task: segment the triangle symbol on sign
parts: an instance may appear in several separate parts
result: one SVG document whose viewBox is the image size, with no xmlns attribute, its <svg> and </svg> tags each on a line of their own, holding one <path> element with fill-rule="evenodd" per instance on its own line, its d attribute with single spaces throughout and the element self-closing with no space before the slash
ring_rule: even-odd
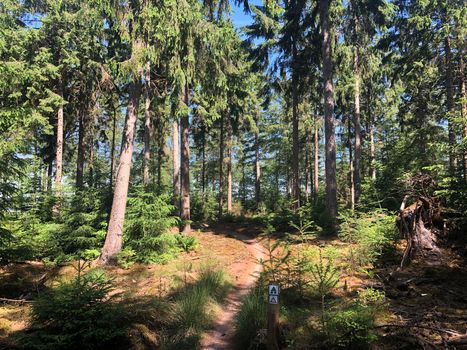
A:
<svg viewBox="0 0 467 350">
<path fill-rule="evenodd" d="M 276 295 L 277 293 L 276 288 L 273 286 L 271 289 L 270 294 L 272 294 Z"/>
<path fill-rule="evenodd" d="M 270 303 L 273 304 L 277 304 L 277 301 L 275 296 L 272 296 L 270 299 Z"/>
</svg>

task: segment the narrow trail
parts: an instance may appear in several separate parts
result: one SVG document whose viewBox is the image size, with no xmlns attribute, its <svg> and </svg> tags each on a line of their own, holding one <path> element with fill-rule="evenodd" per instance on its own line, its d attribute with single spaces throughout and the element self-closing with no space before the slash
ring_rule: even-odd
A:
<svg viewBox="0 0 467 350">
<path fill-rule="evenodd" d="M 246 296 L 257 280 L 262 268 L 258 260 L 266 258 L 266 251 L 257 240 L 241 233 L 229 231 L 228 235 L 243 242 L 249 254 L 247 258 L 243 260 L 234 262 L 227 270 L 236 278 L 232 289 L 221 306 L 221 310 L 216 317 L 212 329 L 206 332 L 201 339 L 201 349 L 206 350 L 222 350 L 233 349 L 233 345 L 235 329 L 234 321 L 236 313 L 240 310 L 243 296 Z"/>
</svg>

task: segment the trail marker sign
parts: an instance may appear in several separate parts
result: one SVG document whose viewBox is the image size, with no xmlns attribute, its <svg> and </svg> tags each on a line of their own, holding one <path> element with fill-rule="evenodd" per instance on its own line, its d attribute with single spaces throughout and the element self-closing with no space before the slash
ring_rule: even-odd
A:
<svg viewBox="0 0 467 350">
<path fill-rule="evenodd" d="M 279 286 L 276 284 L 270 284 L 268 287 L 268 292 L 269 296 L 278 296 L 279 294 Z"/>
<path fill-rule="evenodd" d="M 269 295 L 269 304 L 274 304 L 272 305 L 278 304 L 278 296 L 273 295 Z"/>
<path fill-rule="evenodd" d="M 279 350 L 278 340 L 279 330 L 279 313 L 280 309 L 279 304 L 279 296 L 280 290 L 278 284 L 272 283 L 268 285 L 268 318 L 267 341 L 267 350 Z"/>
</svg>

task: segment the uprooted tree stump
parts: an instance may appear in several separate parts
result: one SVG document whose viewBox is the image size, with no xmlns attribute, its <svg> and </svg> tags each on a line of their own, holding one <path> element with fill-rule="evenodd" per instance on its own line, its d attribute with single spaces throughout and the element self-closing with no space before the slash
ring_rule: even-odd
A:
<svg viewBox="0 0 467 350">
<path fill-rule="evenodd" d="M 402 268 L 408 265 L 416 256 L 436 258 L 440 256 L 441 252 L 438 245 L 438 237 L 443 230 L 439 228 L 440 216 L 440 207 L 436 200 L 427 197 L 419 196 L 414 203 L 407 207 L 406 206 L 409 197 L 407 194 L 402 202 L 397 219 L 397 225 L 402 236 L 406 239 L 407 243 L 400 266 Z"/>
</svg>

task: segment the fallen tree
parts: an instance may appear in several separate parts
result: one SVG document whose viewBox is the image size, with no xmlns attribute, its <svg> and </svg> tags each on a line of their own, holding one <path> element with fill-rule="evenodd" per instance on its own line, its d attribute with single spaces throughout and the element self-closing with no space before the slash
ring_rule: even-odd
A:
<svg viewBox="0 0 467 350">
<path fill-rule="evenodd" d="M 406 195 L 402 202 L 397 219 L 397 225 L 402 236 L 406 239 L 407 243 L 400 266 L 402 268 L 408 265 L 416 256 L 436 258 L 440 256 L 440 250 L 438 244 L 438 239 L 443 230 L 440 217 L 440 207 L 438 202 L 433 198 L 421 196 L 417 197 L 414 203 L 406 207 L 407 202 L 411 196 Z"/>
</svg>

